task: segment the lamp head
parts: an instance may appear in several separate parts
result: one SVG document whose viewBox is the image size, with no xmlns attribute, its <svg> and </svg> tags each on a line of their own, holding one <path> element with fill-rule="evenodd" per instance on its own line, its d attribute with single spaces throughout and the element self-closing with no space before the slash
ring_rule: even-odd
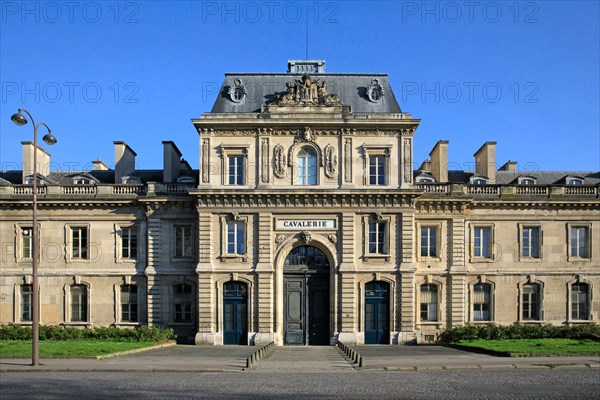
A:
<svg viewBox="0 0 600 400">
<path fill-rule="evenodd" d="M 28 123 L 28 121 L 26 117 L 22 114 L 19 112 L 12 115 L 11 120 L 18 126 L 22 126 Z"/>
<path fill-rule="evenodd" d="M 46 144 L 51 145 L 53 145 L 57 143 L 57 140 L 53 134 L 49 131 L 50 132 L 45 135 L 44 134 L 43 140 Z"/>
</svg>

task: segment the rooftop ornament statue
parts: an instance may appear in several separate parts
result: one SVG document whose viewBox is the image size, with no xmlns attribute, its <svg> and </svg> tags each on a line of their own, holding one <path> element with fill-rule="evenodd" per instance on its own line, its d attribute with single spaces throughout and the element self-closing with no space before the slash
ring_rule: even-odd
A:
<svg viewBox="0 0 600 400">
<path fill-rule="evenodd" d="M 286 82 L 286 92 L 283 94 L 279 94 L 274 97 L 272 104 L 279 106 L 343 106 L 340 96 L 328 93 L 327 83 L 324 80 L 319 87 L 319 80 L 314 80 L 308 75 L 303 75 L 301 80 L 296 80 L 294 84 L 290 82 Z"/>
</svg>

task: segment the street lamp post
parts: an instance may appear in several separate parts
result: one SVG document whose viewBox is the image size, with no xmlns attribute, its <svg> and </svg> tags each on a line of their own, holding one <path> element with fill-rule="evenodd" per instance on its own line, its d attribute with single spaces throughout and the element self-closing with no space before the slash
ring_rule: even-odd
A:
<svg viewBox="0 0 600 400">
<path fill-rule="evenodd" d="M 43 137 L 43 141 L 50 145 L 56 144 L 57 140 L 52 134 L 50 128 L 43 122 L 36 124 L 31 114 L 26 109 L 18 109 L 18 112 L 13 115 L 11 119 L 17 126 L 22 126 L 28 123 L 27 118 L 21 113 L 23 112 L 28 115 L 34 128 L 34 135 L 33 144 L 34 148 L 33 165 L 33 207 L 32 246 L 32 301 L 32 366 L 39 366 L 39 294 L 38 271 L 37 224 L 37 133 L 38 127 L 43 125 L 49 132 Z"/>
</svg>

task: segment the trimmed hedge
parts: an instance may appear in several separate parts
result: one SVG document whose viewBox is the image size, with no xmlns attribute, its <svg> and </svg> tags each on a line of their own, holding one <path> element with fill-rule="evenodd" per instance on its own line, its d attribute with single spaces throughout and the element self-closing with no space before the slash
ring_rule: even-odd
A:
<svg viewBox="0 0 600 400">
<path fill-rule="evenodd" d="M 40 324 L 39 331 L 39 336 L 40 340 L 56 340 L 65 341 L 79 339 L 106 340 L 125 342 L 164 342 L 177 338 L 172 328 L 165 328 L 141 326 L 132 329 L 109 327 L 99 327 L 88 329 L 84 329 L 51 325 L 45 326 Z M 31 327 L 12 324 L 0 325 L 0 340 L 32 340 L 32 331 Z"/>
<path fill-rule="evenodd" d="M 594 323 L 569 326 L 558 326 L 546 324 L 541 325 L 516 323 L 511 325 L 479 324 L 475 325 L 468 325 L 445 329 L 438 335 L 438 343 L 445 344 L 455 343 L 461 340 L 480 339 L 529 339 L 552 338 L 565 338 L 576 339 L 594 337 L 600 337 L 600 324 Z"/>
</svg>

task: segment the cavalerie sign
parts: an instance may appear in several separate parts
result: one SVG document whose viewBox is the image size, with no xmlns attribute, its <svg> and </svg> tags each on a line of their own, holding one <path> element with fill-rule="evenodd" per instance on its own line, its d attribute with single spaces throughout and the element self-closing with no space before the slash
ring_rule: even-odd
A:
<svg viewBox="0 0 600 400">
<path fill-rule="evenodd" d="M 288 230 L 311 229 L 313 230 L 318 229 L 336 229 L 336 219 L 278 219 L 276 222 L 276 229 L 283 230 Z"/>
</svg>

